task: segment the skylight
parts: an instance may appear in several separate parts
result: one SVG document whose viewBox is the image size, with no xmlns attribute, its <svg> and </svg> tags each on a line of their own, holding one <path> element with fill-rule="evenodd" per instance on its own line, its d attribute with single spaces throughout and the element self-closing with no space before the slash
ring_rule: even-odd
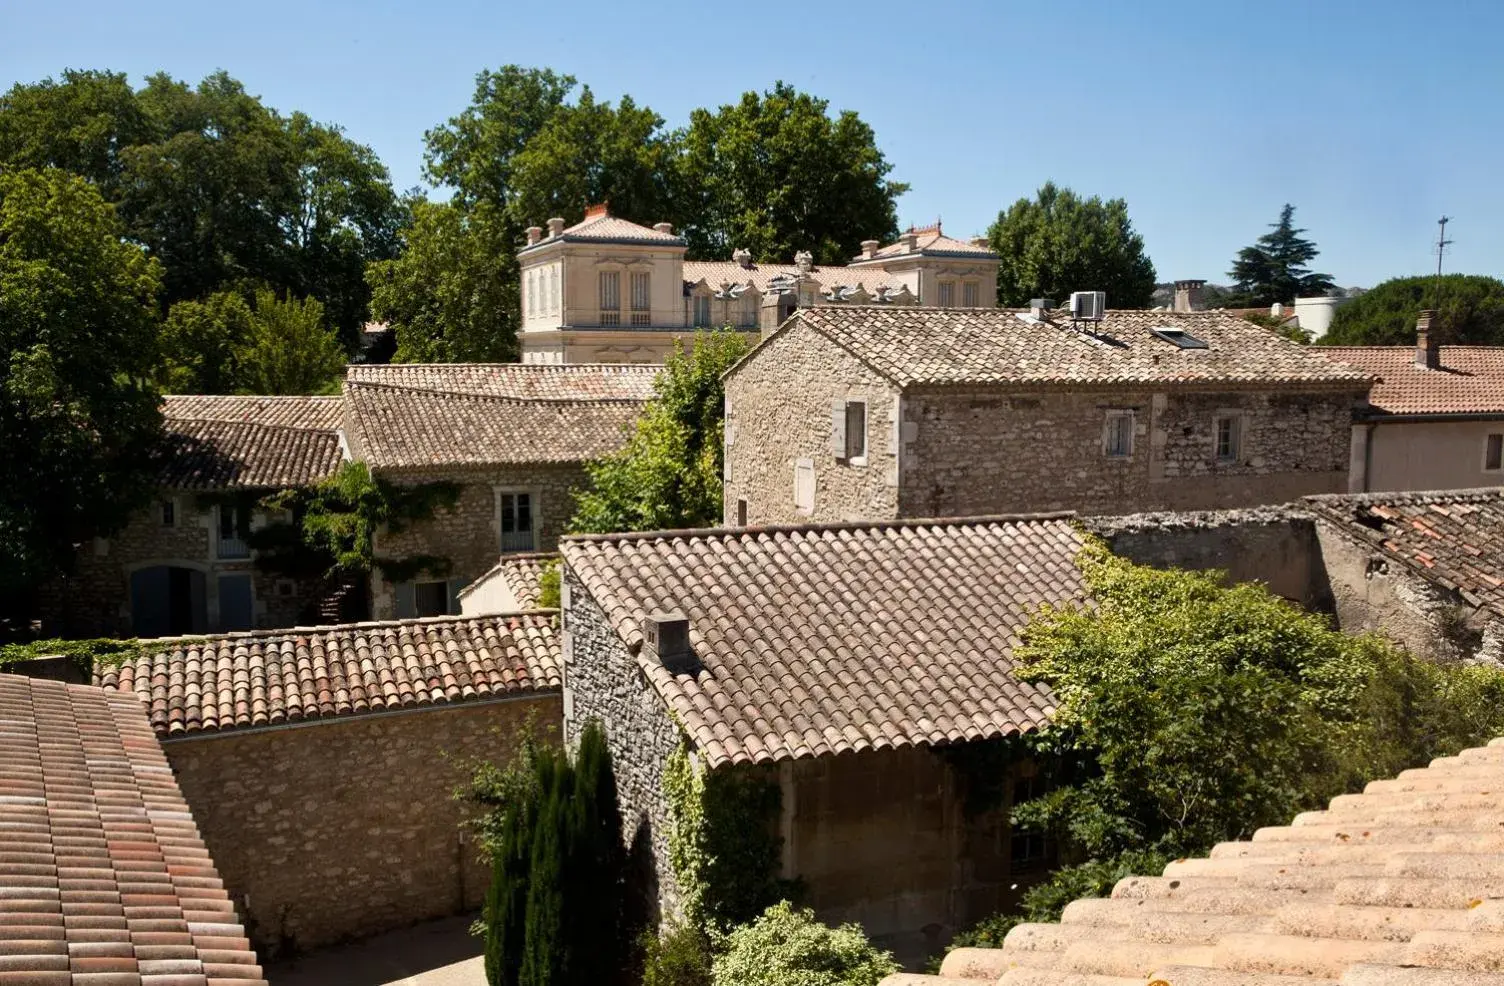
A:
<svg viewBox="0 0 1504 986">
<path fill-rule="evenodd" d="M 1151 334 L 1182 349 L 1209 349 L 1208 343 L 1193 336 L 1181 329 L 1169 327 L 1158 327 L 1150 329 Z"/>
</svg>

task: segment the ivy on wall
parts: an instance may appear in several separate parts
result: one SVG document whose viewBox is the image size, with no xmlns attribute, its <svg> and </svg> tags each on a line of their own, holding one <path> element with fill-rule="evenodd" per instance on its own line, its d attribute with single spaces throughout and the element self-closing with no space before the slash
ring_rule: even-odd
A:
<svg viewBox="0 0 1504 986">
<path fill-rule="evenodd" d="M 663 784 L 671 821 L 668 837 L 669 863 L 680 889 L 685 920 L 714 934 L 724 934 L 737 925 L 751 921 L 772 904 L 802 895 L 800 882 L 780 879 L 782 839 L 776 830 L 783 797 L 779 785 L 761 770 L 736 767 L 711 771 L 698 770 L 683 738 L 665 766 Z"/>
<path fill-rule="evenodd" d="M 0 668 L 17 663 L 61 656 L 69 659 L 79 667 L 87 679 L 97 668 L 117 666 L 138 657 L 145 652 L 142 642 L 136 639 L 93 638 L 89 639 L 48 639 L 0 645 Z"/>
</svg>

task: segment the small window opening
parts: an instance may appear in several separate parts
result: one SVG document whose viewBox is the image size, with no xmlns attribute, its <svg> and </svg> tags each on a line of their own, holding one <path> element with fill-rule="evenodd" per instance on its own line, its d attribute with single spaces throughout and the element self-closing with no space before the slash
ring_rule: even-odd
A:
<svg viewBox="0 0 1504 986">
<path fill-rule="evenodd" d="M 1193 336 L 1181 329 L 1169 327 L 1158 327 L 1150 329 L 1151 334 L 1182 349 L 1209 349 L 1209 344 L 1198 338 Z"/>
</svg>

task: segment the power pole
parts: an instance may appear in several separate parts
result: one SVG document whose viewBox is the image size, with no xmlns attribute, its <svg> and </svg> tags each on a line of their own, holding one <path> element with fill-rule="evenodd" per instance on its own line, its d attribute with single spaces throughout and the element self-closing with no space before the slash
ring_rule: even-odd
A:
<svg viewBox="0 0 1504 986">
<path fill-rule="evenodd" d="M 1445 250 L 1453 241 L 1447 239 L 1445 233 L 1446 226 L 1452 220 L 1444 214 L 1438 221 L 1439 231 L 1436 246 L 1437 260 L 1436 279 L 1433 294 L 1433 309 L 1440 313 L 1441 292 L 1442 263 Z"/>
</svg>

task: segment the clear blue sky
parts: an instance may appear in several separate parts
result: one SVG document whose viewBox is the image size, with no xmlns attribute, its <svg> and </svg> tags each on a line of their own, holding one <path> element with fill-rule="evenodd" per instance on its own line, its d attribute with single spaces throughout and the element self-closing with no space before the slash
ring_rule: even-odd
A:
<svg viewBox="0 0 1504 986">
<path fill-rule="evenodd" d="M 948 233 L 980 233 L 1001 208 L 1052 178 L 1085 194 L 1124 197 L 1162 279 L 1199 276 L 1222 281 L 1234 252 L 1258 236 L 1288 200 L 1323 251 L 1316 264 L 1346 286 L 1432 269 L 1435 221 L 1443 212 L 1453 217 L 1449 270 L 1504 275 L 1504 4 L 1497 1 L 1175 0 L 806 3 L 692 2 L 459 2 L 160 2 L 0 0 L 0 85 L 36 80 L 69 67 L 125 70 L 136 82 L 155 69 L 194 81 L 222 67 L 280 111 L 300 109 L 375 147 L 401 189 L 421 182 L 422 133 L 466 106 L 477 70 L 513 62 L 571 72 L 607 99 L 628 93 L 678 126 L 693 107 L 719 105 L 781 78 L 861 114 L 874 128 L 897 178 L 913 186 L 899 204 L 903 224 L 943 217 Z"/>
</svg>

